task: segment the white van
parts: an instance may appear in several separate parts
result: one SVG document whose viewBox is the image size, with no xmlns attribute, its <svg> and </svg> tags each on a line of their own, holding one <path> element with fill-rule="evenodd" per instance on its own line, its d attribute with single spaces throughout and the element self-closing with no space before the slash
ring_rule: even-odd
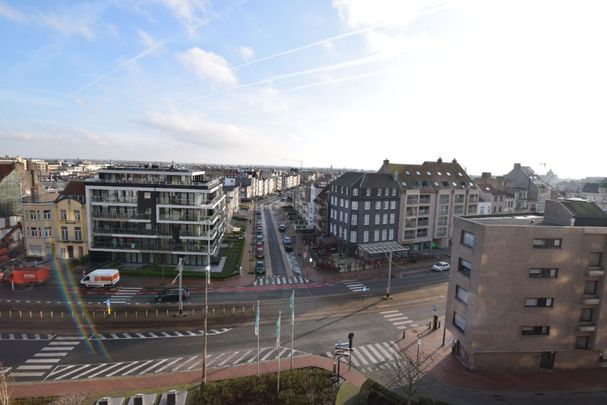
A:
<svg viewBox="0 0 607 405">
<path fill-rule="evenodd" d="M 84 277 L 80 281 L 80 286 L 88 288 L 97 287 L 111 288 L 116 286 L 120 279 L 120 275 L 119 270 L 115 269 L 98 269 L 91 272 Z"/>
</svg>

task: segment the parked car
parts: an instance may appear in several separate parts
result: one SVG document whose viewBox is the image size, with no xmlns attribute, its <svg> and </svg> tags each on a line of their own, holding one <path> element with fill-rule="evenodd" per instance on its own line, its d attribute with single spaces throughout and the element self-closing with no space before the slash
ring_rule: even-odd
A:
<svg viewBox="0 0 607 405">
<path fill-rule="evenodd" d="M 256 239 L 259 240 L 263 240 L 263 233 L 259 232 L 256 235 Z"/>
<path fill-rule="evenodd" d="M 265 254 L 264 249 L 263 247 L 256 249 L 255 257 L 258 259 L 263 259 Z"/>
<path fill-rule="evenodd" d="M 439 261 L 432 266 L 432 270 L 441 272 L 443 271 L 447 271 L 451 268 L 450 267 L 449 263 L 441 261 Z"/>
<path fill-rule="evenodd" d="M 257 260 L 255 266 L 255 274 L 260 275 L 266 274 L 265 273 L 265 262 L 262 260 Z"/>
<path fill-rule="evenodd" d="M 170 301 L 179 302 L 179 287 L 172 287 L 168 288 L 162 290 L 156 294 L 155 298 L 156 302 L 166 302 Z M 182 290 L 182 301 L 189 297 L 189 292 L 186 287 L 182 287 L 181 292 Z"/>
<path fill-rule="evenodd" d="M 264 245 L 263 241 L 257 241 L 256 244 L 256 248 L 263 248 L 264 246 Z"/>
<path fill-rule="evenodd" d="M 280 232 L 284 232 L 286 230 L 286 226 L 284 224 L 280 224 L 279 226 L 279 230 Z"/>
<path fill-rule="evenodd" d="M 283 245 L 286 252 L 291 252 L 293 249 L 293 243 L 291 238 L 287 236 L 286 235 L 283 239 Z"/>
</svg>

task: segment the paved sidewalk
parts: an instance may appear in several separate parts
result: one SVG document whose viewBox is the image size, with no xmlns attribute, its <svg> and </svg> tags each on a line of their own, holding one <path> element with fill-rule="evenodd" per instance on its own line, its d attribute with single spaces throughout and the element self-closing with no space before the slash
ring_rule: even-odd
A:
<svg viewBox="0 0 607 405">
<path fill-rule="evenodd" d="M 160 374 L 132 377 L 95 379 L 71 381 L 28 383 L 15 383 L 14 398 L 26 398 L 46 396 L 58 396 L 68 394 L 98 394 L 104 396 L 114 393 L 143 389 L 158 388 L 194 384 L 199 384 L 201 380 L 201 369 L 191 371 L 169 374 Z M 257 371 L 257 364 L 253 363 L 217 369 L 213 368 L 207 370 L 207 381 L 216 381 L 256 375 Z M 314 355 L 297 356 L 293 360 L 294 368 L 315 367 L 333 371 L 333 359 Z M 367 378 L 361 373 L 354 369 L 348 371 L 346 366 L 340 374 L 347 381 L 360 388 Z M 259 371 L 263 374 L 277 372 L 277 360 L 261 362 Z M 282 358 L 281 363 L 281 370 L 285 371 L 290 369 L 290 358 Z"/>
</svg>

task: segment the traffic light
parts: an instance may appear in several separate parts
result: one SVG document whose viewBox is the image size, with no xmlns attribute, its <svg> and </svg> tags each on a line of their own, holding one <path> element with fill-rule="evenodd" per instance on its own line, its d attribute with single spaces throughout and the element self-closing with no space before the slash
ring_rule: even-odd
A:
<svg viewBox="0 0 607 405">
<path fill-rule="evenodd" d="M 350 332 L 348 336 L 349 342 L 349 349 L 352 350 L 353 345 L 353 341 L 354 333 L 352 332 Z"/>
</svg>

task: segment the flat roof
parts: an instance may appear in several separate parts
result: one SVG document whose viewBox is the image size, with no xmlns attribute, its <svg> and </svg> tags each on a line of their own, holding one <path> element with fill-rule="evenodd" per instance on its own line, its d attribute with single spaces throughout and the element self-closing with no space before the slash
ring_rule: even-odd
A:
<svg viewBox="0 0 607 405">
<path fill-rule="evenodd" d="M 478 216 L 464 216 L 463 218 L 475 222 L 486 225 L 539 225 L 543 224 L 544 215 L 539 215 L 536 213 L 531 214 L 519 213 L 518 214 L 514 214 Z"/>
<path fill-rule="evenodd" d="M 358 244 L 358 250 L 364 253 L 371 254 L 377 254 L 393 252 L 407 251 L 408 250 L 397 242 L 391 241 L 387 242 L 382 242 L 363 244 Z"/>
</svg>

